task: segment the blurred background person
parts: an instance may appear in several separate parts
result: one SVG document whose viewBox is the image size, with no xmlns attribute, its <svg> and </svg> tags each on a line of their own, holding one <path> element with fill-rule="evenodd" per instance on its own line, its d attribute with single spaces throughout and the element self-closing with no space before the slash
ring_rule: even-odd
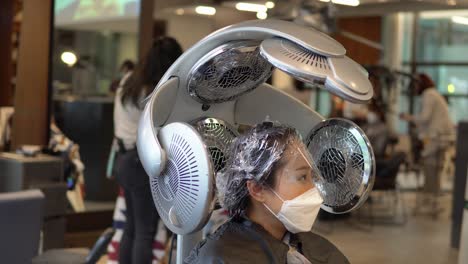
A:
<svg viewBox="0 0 468 264">
<path fill-rule="evenodd" d="M 416 127 L 419 139 L 423 141 L 423 149 L 421 155 L 423 163 L 423 167 L 425 178 L 424 191 L 427 193 L 438 193 L 440 189 L 440 180 L 442 159 L 448 146 L 448 143 L 455 134 L 454 125 L 450 117 L 447 101 L 437 90 L 433 81 L 427 74 L 422 73 L 418 75 L 419 82 L 416 85 L 416 94 L 421 96 L 421 110 L 415 115 L 411 115 L 407 113 L 400 114 L 400 118 L 415 125 Z"/>
<path fill-rule="evenodd" d="M 117 79 L 116 79 L 111 83 L 110 90 L 111 93 L 115 93 L 117 89 L 118 88 L 122 86 L 128 78 L 133 73 L 135 66 L 133 62 L 133 61 L 126 59 L 121 65 L 119 69 L 119 75 Z"/>
<path fill-rule="evenodd" d="M 341 98 L 337 96 L 332 94 L 330 97 L 331 110 L 329 116 L 331 118 L 336 118 L 343 117 L 343 112 L 344 102 Z"/>
<path fill-rule="evenodd" d="M 119 263 L 132 263 L 139 264 L 152 263 L 153 257 L 153 240 L 157 229 L 159 217 L 153 203 L 150 189 L 149 180 L 140 162 L 136 148 L 137 127 L 143 107 L 143 99 L 150 94 L 163 75 L 172 64 L 182 53 L 182 49 L 175 39 L 168 37 L 163 37 L 156 40 L 149 51 L 142 64 L 138 66 L 134 72 L 130 71 L 123 77 L 120 87 L 117 89 L 114 104 L 114 130 L 119 149 L 116 161 L 115 175 L 118 182 L 124 190 L 126 209 L 126 223 L 122 239 L 120 243 L 119 258 Z"/>
<path fill-rule="evenodd" d="M 76 95 L 85 96 L 95 93 L 94 90 L 98 85 L 99 74 L 96 67 L 96 61 L 92 56 L 88 55 L 82 55 L 73 67 L 72 83 L 73 91 Z"/>
</svg>

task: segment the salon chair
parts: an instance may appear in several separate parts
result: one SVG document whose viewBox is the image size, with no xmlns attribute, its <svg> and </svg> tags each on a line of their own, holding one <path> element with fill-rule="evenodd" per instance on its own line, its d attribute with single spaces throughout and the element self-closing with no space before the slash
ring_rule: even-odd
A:
<svg viewBox="0 0 468 264">
<path fill-rule="evenodd" d="M 402 152 L 393 152 L 392 150 L 388 156 L 387 148 L 393 144 L 394 144 L 394 138 L 386 132 L 382 132 L 378 139 L 374 141 L 371 136 L 370 140 L 372 145 L 373 146 L 376 160 L 376 176 L 374 184 L 373 191 L 369 200 L 371 223 L 375 223 L 378 218 L 381 223 L 402 224 L 406 223 L 407 218 L 406 209 L 397 181 L 397 177 L 401 166 L 406 160 L 406 154 Z M 376 214 L 375 209 L 377 200 L 385 201 L 388 197 L 390 199 L 390 203 L 391 216 L 389 217 Z M 379 194 L 381 199 L 377 199 Z"/>
<path fill-rule="evenodd" d="M 43 218 L 44 196 L 42 192 L 38 190 L 31 190 L 27 191 L 6 193 L 0 193 L 0 263 L 31 263 L 31 259 L 36 256 L 39 249 L 40 233 Z"/>
<path fill-rule="evenodd" d="M 40 235 L 43 224 L 43 219 L 45 203 L 45 195 L 39 190 L 24 191 L 4 193 L 0 193 L 0 263 L 8 263 L 21 264 L 25 263 L 42 264 L 62 264 L 66 263 L 71 264 L 87 264 L 96 263 L 102 255 L 106 252 L 106 248 L 115 232 L 111 229 L 104 231 L 91 250 L 83 248 L 57 249 L 48 250 L 37 256 L 40 249 Z"/>
</svg>

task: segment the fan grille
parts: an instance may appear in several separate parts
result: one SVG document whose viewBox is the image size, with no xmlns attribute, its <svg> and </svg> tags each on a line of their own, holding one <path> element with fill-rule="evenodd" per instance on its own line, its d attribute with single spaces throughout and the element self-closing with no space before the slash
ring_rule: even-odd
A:
<svg viewBox="0 0 468 264">
<path fill-rule="evenodd" d="M 153 197 L 161 217 L 168 219 L 169 208 L 173 205 L 178 218 L 179 225 L 182 225 L 188 222 L 196 206 L 197 193 L 199 190 L 199 173 L 197 161 L 191 146 L 185 138 L 177 134 L 173 134 L 169 147 L 167 150 L 168 158 L 168 162 L 162 174 L 157 177 L 151 177 L 151 187 L 153 190 Z"/>
<path fill-rule="evenodd" d="M 237 133 L 234 128 L 233 128 L 223 121 L 218 119 L 212 118 L 206 118 L 195 123 L 195 128 L 201 135 L 210 152 L 212 160 L 214 167 L 216 173 L 225 167 L 228 157 L 229 149 L 232 142 L 237 136 Z"/>
<path fill-rule="evenodd" d="M 325 70 L 331 70 L 330 66 L 326 57 L 313 52 L 302 47 L 298 45 L 296 45 L 289 41 L 282 39 L 281 42 L 281 47 L 280 52 L 285 56 L 291 60 L 295 61 L 298 63 L 305 64 L 317 68 Z"/>
<path fill-rule="evenodd" d="M 329 75 L 333 75 L 333 71 L 327 57 L 318 54 L 286 39 L 275 37 L 276 38 L 266 39 L 261 44 L 261 54 L 267 58 L 274 66 L 292 75 L 299 80 L 321 84 Z"/>
<path fill-rule="evenodd" d="M 165 188 L 159 188 L 160 193 L 163 198 L 168 201 L 172 201 L 175 197 L 177 193 L 179 184 L 178 178 L 179 174 L 178 170 L 177 172 L 177 167 L 172 160 L 168 160 L 167 166 L 162 177 L 157 177 L 159 187 L 160 186 L 165 186 Z"/>
<path fill-rule="evenodd" d="M 202 63 L 197 64 L 191 71 L 189 75 L 188 88 L 189 94 L 196 100 L 205 104 L 220 103 L 233 100 L 238 97 L 254 89 L 259 85 L 265 82 L 270 76 L 272 72 L 272 66 L 269 62 L 259 55 L 258 43 L 241 41 L 221 46 L 205 57 Z"/>
<path fill-rule="evenodd" d="M 325 126 L 314 132 L 309 138 L 308 149 L 312 153 L 313 159 L 318 162 L 318 167 L 322 175 L 322 179 L 317 180 L 316 184 L 323 195 L 325 205 L 332 207 L 337 207 L 345 205 L 352 201 L 361 188 L 364 175 L 364 158 L 362 150 L 362 146 L 348 128 L 336 125 L 331 126 Z"/>
<path fill-rule="evenodd" d="M 346 165 L 346 161 L 343 154 L 335 148 L 332 148 L 325 150 L 320 158 L 318 165 L 319 171 L 320 169 L 321 174 L 327 182 L 332 183 L 339 181 L 342 181 L 345 176 Z"/>
</svg>

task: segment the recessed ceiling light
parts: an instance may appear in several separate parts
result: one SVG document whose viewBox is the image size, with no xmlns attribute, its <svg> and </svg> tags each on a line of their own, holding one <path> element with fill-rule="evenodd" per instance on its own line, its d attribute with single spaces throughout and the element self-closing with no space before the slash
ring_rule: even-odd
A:
<svg viewBox="0 0 468 264">
<path fill-rule="evenodd" d="M 197 14 L 206 15 L 215 15 L 216 13 L 216 9 L 214 7 L 206 6 L 197 6 L 195 9 L 195 10 Z"/>
<path fill-rule="evenodd" d="M 241 11 L 260 12 L 265 12 L 267 11 L 267 7 L 265 5 L 249 3 L 241 2 L 240 2 L 236 4 L 236 9 L 240 10 Z"/>
<path fill-rule="evenodd" d="M 337 4 L 351 6 L 357 6 L 361 3 L 360 2 L 359 0 L 331 0 L 333 2 L 331 3 Z M 320 0 L 322 2 L 330 2 L 330 0 Z"/>
<path fill-rule="evenodd" d="M 468 19 L 467 17 L 457 16 L 453 16 L 451 19 L 452 22 L 455 23 L 459 24 L 468 25 Z"/>
<path fill-rule="evenodd" d="M 265 3 L 265 6 L 269 9 L 271 9 L 275 7 L 275 3 L 271 1 L 269 1 Z"/>
<path fill-rule="evenodd" d="M 267 17 L 267 13 L 265 12 L 258 12 L 256 16 L 257 16 L 258 19 L 266 19 Z"/>
<path fill-rule="evenodd" d="M 332 0 L 333 3 L 338 4 L 352 6 L 357 6 L 361 3 L 360 2 L 359 0 Z"/>
</svg>

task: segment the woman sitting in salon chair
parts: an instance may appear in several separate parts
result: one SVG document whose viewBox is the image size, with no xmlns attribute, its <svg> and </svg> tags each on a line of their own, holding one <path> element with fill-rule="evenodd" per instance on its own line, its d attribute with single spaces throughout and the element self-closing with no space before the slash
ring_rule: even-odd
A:
<svg viewBox="0 0 468 264">
<path fill-rule="evenodd" d="M 231 160 L 217 176 L 216 180 L 219 202 L 229 212 L 231 219 L 195 248 L 184 262 L 189 263 L 284 263 L 292 264 L 329 263 L 349 263 L 347 259 L 334 245 L 324 238 L 310 231 L 323 201 L 314 184 L 314 177 L 319 177 L 319 173 L 309 156 L 305 146 L 294 129 L 281 125 L 266 122 L 257 126 L 236 140 L 232 147 Z"/>
</svg>

